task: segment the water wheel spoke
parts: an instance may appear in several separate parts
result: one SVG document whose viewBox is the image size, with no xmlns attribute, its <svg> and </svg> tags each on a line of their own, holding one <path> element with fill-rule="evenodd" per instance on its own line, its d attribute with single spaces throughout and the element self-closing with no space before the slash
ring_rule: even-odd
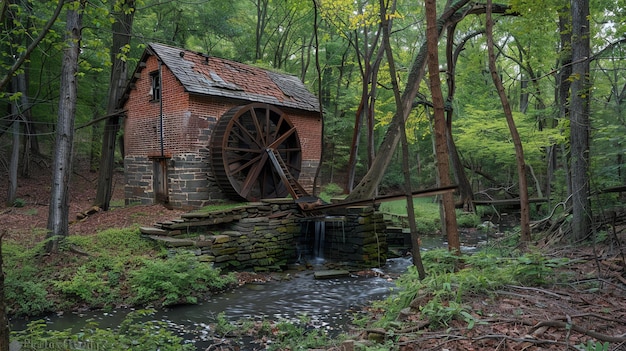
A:
<svg viewBox="0 0 626 351">
<path fill-rule="evenodd" d="M 248 160 L 248 161 L 242 164 L 236 165 L 240 162 L 232 162 L 229 164 L 230 166 L 235 165 L 235 167 L 230 170 L 231 175 L 234 175 L 240 173 L 244 170 L 250 167 L 261 160 L 264 155 L 257 155 L 256 157 L 249 159 L 246 158 L 245 160 Z M 242 157 L 240 160 L 244 160 Z"/>
<path fill-rule="evenodd" d="M 253 149 L 237 147 L 228 146 L 223 149 L 228 152 L 239 153 L 247 153 L 256 154 L 260 154 L 265 151 L 261 149 Z"/>
<path fill-rule="evenodd" d="M 301 168 L 299 167 L 295 167 L 294 165 L 288 164 L 287 165 L 288 169 L 291 174 L 299 174 L 301 172 Z"/>
<path fill-rule="evenodd" d="M 253 135 L 239 120 L 235 120 L 234 124 L 236 124 L 239 128 L 236 130 L 241 131 L 246 135 L 239 134 L 233 129 L 231 129 L 231 136 L 233 136 L 244 142 L 247 145 L 252 146 L 253 144 L 257 146 L 258 149 L 264 149 L 264 143 L 261 136 L 260 138 L 260 133 L 257 133 L 257 136 Z M 237 141 L 232 141 L 235 142 Z"/>
<path fill-rule="evenodd" d="M 259 176 L 264 168 L 268 158 L 267 153 L 259 155 L 259 160 L 255 163 L 251 164 L 251 168 L 242 184 L 240 191 L 240 195 L 246 199 L 253 187 L 257 184 Z"/>
<path fill-rule="evenodd" d="M 280 177 L 273 170 L 273 168 L 266 168 L 266 170 L 263 174 L 263 178 L 260 180 L 262 188 L 262 194 L 267 197 L 268 196 L 275 196 L 279 194 L 280 187 L 282 183 Z"/>
<path fill-rule="evenodd" d="M 278 120 L 275 124 L 275 129 L 268 141 L 268 144 L 273 144 L 279 136 L 284 121 L 285 122 L 286 122 L 284 117 L 285 116 L 281 115 Z M 288 128 L 292 127 L 287 124 L 287 128 Z"/>
<path fill-rule="evenodd" d="M 294 126 L 279 137 L 274 140 L 268 147 L 269 148 L 276 149 L 280 145 L 286 142 L 287 139 L 296 132 L 296 129 Z"/>
<path fill-rule="evenodd" d="M 253 121 L 255 128 L 257 136 L 258 134 L 258 139 L 259 147 L 264 148 L 263 146 L 267 144 L 267 142 L 264 137 L 263 129 L 260 124 L 255 109 L 251 109 L 250 112 L 251 116 L 251 120 Z"/>
</svg>

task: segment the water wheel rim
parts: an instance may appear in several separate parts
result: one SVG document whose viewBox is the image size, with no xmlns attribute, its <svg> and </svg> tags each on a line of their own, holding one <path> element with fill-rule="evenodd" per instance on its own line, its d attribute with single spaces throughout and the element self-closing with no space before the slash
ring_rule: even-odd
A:
<svg viewBox="0 0 626 351">
<path fill-rule="evenodd" d="M 287 115 L 277 108 L 267 104 L 251 104 L 236 107 L 223 114 L 217 122 L 211 138 L 211 163 L 215 180 L 222 190 L 228 197 L 238 200 L 255 201 L 264 198 L 276 198 L 288 196 L 288 190 L 282 182 L 268 158 L 267 149 L 274 149 L 279 151 L 291 174 L 297 179 L 301 169 L 301 146 L 297 130 Z"/>
</svg>

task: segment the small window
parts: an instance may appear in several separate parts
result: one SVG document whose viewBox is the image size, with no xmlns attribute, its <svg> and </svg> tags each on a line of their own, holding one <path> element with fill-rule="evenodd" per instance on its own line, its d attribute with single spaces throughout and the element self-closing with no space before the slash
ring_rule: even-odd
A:
<svg viewBox="0 0 626 351">
<path fill-rule="evenodd" d="M 150 72 L 151 86 L 149 94 L 151 98 L 151 101 L 160 101 L 161 97 L 161 85 L 160 76 L 158 71 Z"/>
</svg>

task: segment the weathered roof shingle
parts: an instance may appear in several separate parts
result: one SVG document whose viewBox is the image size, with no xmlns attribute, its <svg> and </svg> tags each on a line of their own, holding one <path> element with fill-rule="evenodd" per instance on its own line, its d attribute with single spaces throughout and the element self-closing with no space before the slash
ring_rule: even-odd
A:
<svg viewBox="0 0 626 351">
<path fill-rule="evenodd" d="M 213 57 L 200 53 L 157 43 L 150 43 L 149 48 L 173 73 L 188 93 L 224 97 L 264 103 L 309 111 L 319 112 L 318 100 L 304 85 L 297 77 L 267 70 L 233 61 Z"/>
</svg>

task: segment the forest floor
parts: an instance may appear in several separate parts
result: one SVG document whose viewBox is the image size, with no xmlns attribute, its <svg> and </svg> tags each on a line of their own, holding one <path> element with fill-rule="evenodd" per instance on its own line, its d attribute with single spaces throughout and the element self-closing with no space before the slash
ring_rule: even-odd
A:
<svg viewBox="0 0 626 351">
<path fill-rule="evenodd" d="M 588 344 L 592 339 L 594 348 L 590 346 L 586 350 L 626 350 L 626 228 L 608 228 L 608 239 L 594 246 L 572 246 L 538 241 L 533 244 L 548 257 L 561 258 L 566 257 L 576 262 L 560 268 L 568 277 L 567 283 L 542 287 L 511 286 L 488 296 L 473 296 L 466 294 L 463 304 L 471 307 L 476 322 L 470 330 L 464 320 L 452 320 L 447 327 L 435 329 L 416 320 L 413 330 L 355 330 L 352 336 L 357 343 L 366 343 L 376 335 L 396 340 L 394 347 L 400 350 L 581 350 L 574 345 Z M 160 205 L 123 207 L 123 173 L 115 173 L 112 210 L 97 212 L 79 221 L 75 215 L 91 208 L 96 193 L 97 173 L 89 172 L 88 167 L 79 164 L 70 184 L 70 235 L 92 235 L 104 229 L 127 227 L 133 225 L 151 225 L 157 222 L 178 218 L 185 211 L 168 209 Z M 7 190 L 6 174 L 0 174 L 0 228 L 7 230 L 5 240 L 16 241 L 30 248 L 43 240 L 47 221 L 51 170 L 37 168 L 31 178 L 19 180 L 18 197 L 24 205 L 20 207 L 5 206 Z M 595 341 L 611 343 L 605 348 L 595 348 Z M 369 312 L 373 318 L 381 312 L 370 307 Z M 349 349 L 351 345 L 345 344 L 333 350 Z M 419 315 L 416 310 L 414 315 L 404 316 L 409 320 Z"/>
<path fill-rule="evenodd" d="M 124 207 L 124 176 L 122 170 L 114 173 L 113 184 L 114 188 L 109 211 L 99 211 L 79 220 L 80 214 L 91 209 L 96 196 L 98 173 L 89 171 L 88 163 L 79 161 L 70 179 L 70 222 L 69 231 L 70 235 L 91 235 L 108 228 L 122 228 L 134 225 L 150 226 L 157 222 L 167 221 L 178 217 L 186 211 L 169 209 L 161 205 L 139 205 Z M 8 232 L 5 240 L 15 240 L 29 247 L 38 243 L 45 238 L 45 230 L 47 223 L 51 184 L 51 168 L 35 166 L 32 177 L 19 179 L 18 184 L 17 197 L 24 205 L 20 207 L 6 207 L 8 181 L 0 181 L 0 215 L 2 226 Z M 0 179 L 7 179 L 5 174 L 0 174 Z"/>
</svg>

